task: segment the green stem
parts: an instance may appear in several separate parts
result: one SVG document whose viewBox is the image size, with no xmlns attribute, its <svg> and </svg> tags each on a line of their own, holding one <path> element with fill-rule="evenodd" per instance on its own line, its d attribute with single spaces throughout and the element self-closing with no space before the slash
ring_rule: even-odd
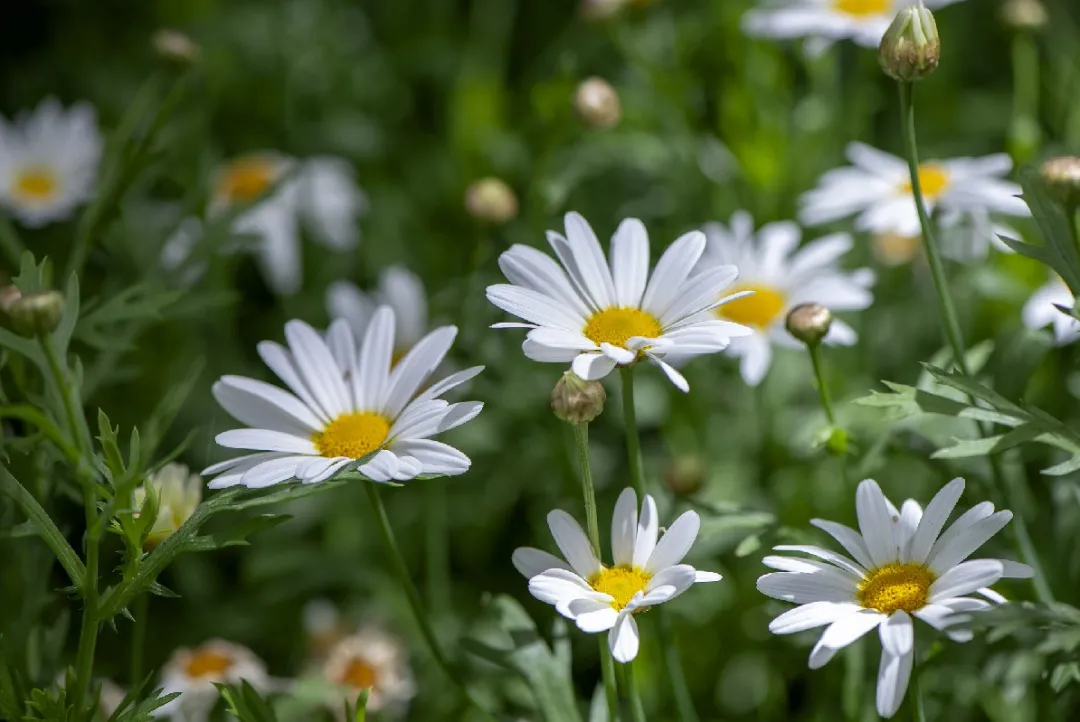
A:
<svg viewBox="0 0 1080 722">
<path fill-rule="evenodd" d="M 830 426 L 836 428 L 836 420 L 830 395 L 825 380 L 820 355 L 820 343 L 807 344 L 808 351 L 810 356 L 820 401 Z"/>
<path fill-rule="evenodd" d="M 690 689 L 686 679 L 679 652 L 679 648 L 674 637 L 669 617 L 663 607 L 659 606 L 655 608 L 660 643 L 664 651 L 665 662 L 670 676 L 676 704 L 677 717 L 682 722 L 695 722 L 699 719 L 694 706 Z"/>
<path fill-rule="evenodd" d="M 0 488 L 10 496 L 36 528 L 38 533 L 52 551 L 66 571 L 74 586 L 81 591 L 86 581 L 86 570 L 81 560 L 45 510 L 28 490 L 12 475 L 4 465 L 0 464 Z"/>
<path fill-rule="evenodd" d="M 632 663 L 627 663 L 624 667 L 624 673 L 623 678 L 626 695 L 629 701 L 632 718 L 633 722 L 647 722 L 644 709 L 637 686 L 634 671 L 634 667 Z"/>
<path fill-rule="evenodd" d="M 620 367 L 622 380 L 624 424 L 626 436 L 632 485 L 641 501 L 645 494 L 645 486 L 639 433 L 636 421 L 636 414 L 634 396 L 633 366 Z"/>
<path fill-rule="evenodd" d="M 912 717 L 915 722 L 926 722 L 923 698 L 920 677 L 920 671 L 917 662 L 913 662 L 913 668 L 911 674 L 911 701 Z"/>
<path fill-rule="evenodd" d="M 134 624 L 131 641 L 129 677 L 130 686 L 134 686 L 142 682 L 142 674 L 147 624 L 147 618 L 149 610 L 149 594 L 142 594 L 134 602 Z"/>
<path fill-rule="evenodd" d="M 597 515 L 596 501 L 590 463 L 588 443 L 588 423 L 572 424 L 581 477 L 588 534 L 597 559 L 601 558 L 600 536 Z"/>
<path fill-rule="evenodd" d="M 1014 156 L 1018 162 L 1026 162 L 1038 148 L 1041 138 L 1038 115 L 1040 79 L 1038 47 L 1032 34 L 1027 32 L 1018 32 L 1013 39 L 1011 49 L 1013 76 L 1013 111 L 1010 135 L 1012 150 Z"/>
<path fill-rule="evenodd" d="M 446 491 L 442 480 L 437 480 L 425 486 L 425 506 L 426 526 L 425 530 L 427 569 L 426 589 L 429 609 L 441 606 L 449 612 L 450 593 L 449 570 L 449 536 L 447 532 Z"/>
<path fill-rule="evenodd" d="M 853 722 L 857 722 L 862 719 L 861 711 L 864 703 L 865 669 L 865 645 L 861 641 L 851 645 L 845 650 L 845 665 L 842 692 L 842 708 L 845 718 Z"/>
<path fill-rule="evenodd" d="M 616 672 L 613 659 L 608 644 L 606 635 L 600 635 L 598 640 L 602 675 L 608 711 L 608 722 L 616 722 L 619 718 L 619 702 L 616 681 Z"/>
</svg>

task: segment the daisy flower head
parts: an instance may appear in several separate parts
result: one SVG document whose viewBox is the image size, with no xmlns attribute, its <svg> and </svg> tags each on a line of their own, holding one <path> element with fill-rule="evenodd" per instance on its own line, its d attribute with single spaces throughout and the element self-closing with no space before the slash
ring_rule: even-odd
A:
<svg viewBox="0 0 1080 722">
<path fill-rule="evenodd" d="M 742 25 L 748 35 L 779 39 L 812 38 L 820 49 L 835 41 L 848 39 L 864 47 L 877 48 L 890 24 L 901 9 L 916 4 L 916 0 L 762 0 L 759 7 L 744 14 Z M 959 0 L 923 0 L 927 8 L 934 9 L 948 5 Z"/>
<path fill-rule="evenodd" d="M 390 266 L 380 273 L 378 287 L 375 292 L 367 294 L 359 290 L 354 284 L 341 280 L 330 285 L 326 293 L 326 305 L 332 317 L 344 319 L 348 323 L 356 336 L 361 337 L 369 324 L 376 308 L 381 305 L 388 305 L 394 310 L 397 326 L 395 332 L 395 361 L 402 356 L 420 340 L 427 331 L 428 319 L 427 299 L 422 282 L 415 274 L 400 266 Z"/>
<path fill-rule="evenodd" d="M 996 234 L 1016 237 L 1016 232 L 992 219 L 994 215 L 1022 217 L 1031 215 L 1022 198 L 1020 186 L 1003 178 L 1012 170 L 1012 160 L 1005 153 L 979 158 L 961 158 L 925 161 L 918 166 L 919 181 L 928 213 L 935 213 L 942 232 L 943 253 L 957 260 L 975 260 L 985 257 L 991 243 L 1001 250 L 1009 250 Z M 854 216 L 856 230 L 880 235 L 891 234 L 906 237 L 920 237 L 922 233 L 911 185 L 909 169 L 905 160 L 861 143 L 850 143 L 845 152 L 852 165 L 827 172 L 816 187 L 801 196 L 799 219 L 804 225 L 815 226 Z"/>
<path fill-rule="evenodd" d="M 1025 326 L 1034 330 L 1042 329 L 1049 324 L 1052 328 L 1055 344 L 1059 346 L 1068 345 L 1080 338 L 1080 321 L 1063 311 L 1058 307 L 1074 308 L 1075 300 L 1069 288 L 1060 278 L 1056 276 L 1034 292 L 1022 308 L 1022 320 Z"/>
<path fill-rule="evenodd" d="M 257 346 L 262 359 L 290 390 L 245 377 L 225 376 L 213 385 L 213 395 L 226 412 L 248 427 L 226 431 L 215 437 L 220 446 L 256 452 L 215 464 L 202 473 L 215 476 L 208 487 L 221 488 L 237 485 L 260 488 L 295 479 L 308 483 L 319 483 L 348 467 L 376 482 L 405 481 L 424 475 L 442 476 L 463 474 L 471 462 L 461 451 L 430 438 L 472 420 L 484 406 L 478 402 L 450 403 L 439 397 L 478 374 L 483 367 L 471 367 L 424 387 L 449 350 L 458 331 L 454 326 L 440 327 L 425 336 L 392 368 L 395 326 L 394 310 L 385 306 L 377 309 L 358 347 L 347 322 L 335 321 L 325 338 L 302 320 L 285 324 L 286 347 L 266 340 Z"/>
<path fill-rule="evenodd" d="M 93 107 L 82 101 L 65 111 L 56 98 L 47 98 L 33 112 L 19 114 L 11 124 L 0 118 L 0 202 L 23 224 L 29 227 L 40 227 L 52 222 L 69 218 L 77 207 L 93 197 L 103 146 Z"/>
<path fill-rule="evenodd" d="M 185 722 L 201 722 L 207 719 L 220 694 L 214 684 L 238 684 L 244 679 L 257 690 L 266 690 L 272 685 L 264 663 L 250 650 L 243 646 L 221 639 L 212 639 L 196 647 L 177 649 L 170 657 L 162 671 L 161 683 L 163 694 L 180 693 L 177 697 L 156 710 L 153 715 Z"/>
<path fill-rule="evenodd" d="M 671 353 L 683 358 L 721 352 L 734 337 L 751 335 L 751 329 L 732 322 L 703 316 L 703 312 L 738 298 L 721 294 L 739 275 L 735 266 L 714 267 L 691 278 L 691 273 L 705 249 L 705 235 L 697 230 L 683 235 L 667 249 L 649 275 L 649 239 L 643 222 L 632 218 L 622 220 L 611 241 L 610 264 L 592 228 L 581 215 L 572 212 L 565 215 L 566 236 L 550 230 L 546 236 L 560 262 L 531 247 L 517 244 L 501 255 L 498 264 L 510 283 L 487 287 L 487 298 L 501 309 L 522 319 L 527 323 L 497 323 L 494 328 L 529 328 L 523 348 L 526 357 L 540 362 L 570 363 L 574 372 L 583 380 L 600 380 L 618 366 L 628 366 L 644 358 L 660 366 L 671 381 L 684 392 L 690 387 L 685 379 L 664 357 Z"/>
<path fill-rule="evenodd" d="M 993 503 L 981 502 L 960 516 L 946 530 L 945 525 L 964 489 L 964 480 L 957 478 L 942 488 L 924 510 L 913 500 L 907 500 L 898 511 L 873 480 L 863 480 L 856 491 L 856 503 L 859 531 L 830 521 L 812 520 L 813 524 L 832 536 L 851 557 L 818 546 L 792 545 L 774 547 L 777 551 L 802 553 L 807 557 L 768 556 L 763 563 L 777 571 L 760 577 L 756 587 L 766 596 L 800 605 L 776 617 L 768 627 L 775 634 L 790 634 L 826 626 L 810 655 L 809 666 L 815 670 L 829 661 L 838 651 L 877 628 L 882 646 L 876 698 L 878 713 L 885 718 L 894 715 L 905 696 L 914 658 L 914 617 L 961 643 L 973 637 L 971 629 L 955 626 L 968 620 L 970 614 L 1006 600 L 988 587 L 1002 578 L 1029 578 L 1033 571 L 1025 565 L 1000 559 L 968 558 L 1012 519 L 1011 511 L 994 511 Z"/>
<path fill-rule="evenodd" d="M 370 689 L 367 708 L 371 712 L 381 711 L 396 715 L 404 712 L 410 700 L 416 693 L 416 685 L 407 660 L 406 650 L 399 639 L 378 627 L 367 626 L 340 640 L 331 648 L 321 671 L 325 680 L 344 691 L 351 701 L 355 702 L 356 697 L 365 689 Z M 340 706 L 336 701 L 332 706 L 334 713 L 340 713 Z"/>
<path fill-rule="evenodd" d="M 752 329 L 752 334 L 733 340 L 726 352 L 739 358 L 741 375 L 747 384 L 754 386 L 762 381 L 771 363 L 773 344 L 798 349 L 802 344 L 785 329 L 785 318 L 791 309 L 803 303 L 818 303 L 833 311 L 861 310 L 870 306 L 873 300 L 871 290 L 875 277 L 870 269 L 842 270 L 838 263 L 853 246 L 852 237 L 842 233 L 826 236 L 799 247 L 802 232 L 794 222 L 777 222 L 764 225 L 755 234 L 753 218 L 743 210 L 733 215 L 729 227 L 715 222 L 704 227 L 709 244 L 699 267 L 703 269 L 732 266 L 739 268 L 739 279 L 734 291 L 753 291 L 750 295 L 718 307 L 712 311 L 715 316 Z M 825 343 L 851 345 L 858 339 L 855 331 L 841 320 L 833 319 Z"/>
<path fill-rule="evenodd" d="M 550 512 L 547 519 L 553 538 L 567 561 L 538 549 L 527 547 L 515 549 L 512 560 L 517 570 L 529 579 L 529 591 L 535 598 L 554 606 L 561 615 L 574 621 L 581 630 L 590 633 L 608 632 L 608 641 L 613 657 L 620 662 L 629 662 L 636 657 L 639 646 L 639 634 L 635 616 L 653 606 L 674 599 L 696 583 L 721 581 L 718 573 L 698 571 L 682 561 L 696 539 L 701 522 L 694 511 L 683 512 L 658 540 L 658 516 L 654 499 L 646 494 L 639 517 L 636 492 L 628 487 L 620 495 L 614 508 L 611 541 L 614 565 L 608 568 L 602 564 L 582 528 L 568 513 L 558 510 Z"/>
<path fill-rule="evenodd" d="M 263 151 L 237 157 L 219 168 L 214 179 L 208 213 L 212 218 L 230 212 L 238 213 L 232 223 L 232 232 L 258 238 L 256 252 L 268 284 L 278 294 L 292 294 L 299 290 L 302 278 L 300 224 L 304 223 L 313 231 L 316 238 L 333 250 L 346 250 L 355 246 L 358 240 L 356 221 L 365 209 L 366 199 L 356 184 L 351 167 L 341 158 L 319 157 L 301 161 L 273 151 Z"/>
</svg>

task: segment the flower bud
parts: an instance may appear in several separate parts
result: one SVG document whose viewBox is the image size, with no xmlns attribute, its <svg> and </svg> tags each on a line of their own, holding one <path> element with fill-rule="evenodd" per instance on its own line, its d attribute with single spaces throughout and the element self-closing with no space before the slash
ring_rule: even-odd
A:
<svg viewBox="0 0 1080 722">
<path fill-rule="evenodd" d="M 607 19 L 613 17 L 618 13 L 628 4 L 627 0 L 581 0 L 580 11 L 581 17 L 588 21 L 598 21 Z"/>
<path fill-rule="evenodd" d="M 899 266 L 913 261 L 918 254 L 922 241 L 921 236 L 917 235 L 912 236 L 888 232 L 875 234 L 872 240 L 872 250 L 875 257 L 882 264 L 888 266 Z"/>
<path fill-rule="evenodd" d="M 16 302 L 22 298 L 21 292 L 13 283 L 0 287 L 0 310 L 5 314 L 10 315 Z"/>
<path fill-rule="evenodd" d="M 501 179 L 493 177 L 486 177 L 472 183 L 467 189 L 465 203 L 468 213 L 479 220 L 496 224 L 503 224 L 514 218 L 518 211 L 518 200 L 513 190 Z"/>
<path fill-rule="evenodd" d="M 574 105 L 577 113 L 586 124 L 595 129 L 605 129 L 615 126 L 621 118 L 621 103 L 618 95 L 612 86 L 606 81 L 597 77 L 590 77 L 582 82 L 577 88 L 574 99 Z"/>
<path fill-rule="evenodd" d="M 804 303 L 793 308 L 787 315 L 785 324 L 788 331 L 797 339 L 810 346 L 814 346 L 821 342 L 829 331 L 833 318 L 828 308 L 816 303 Z"/>
<path fill-rule="evenodd" d="M 22 295 L 11 302 L 9 313 L 15 330 L 25 336 L 39 336 L 48 334 L 56 329 L 62 316 L 64 308 L 64 299 L 62 293 L 53 290 Z"/>
<path fill-rule="evenodd" d="M 1040 175 L 1048 193 L 1053 199 L 1070 208 L 1080 207 L 1080 157 L 1074 156 L 1064 156 L 1050 159 L 1043 164 L 1040 170 Z"/>
<path fill-rule="evenodd" d="M 703 486 L 706 469 L 703 461 L 699 456 L 691 455 L 677 458 L 669 464 L 665 474 L 665 481 L 669 489 L 676 495 L 690 495 L 698 491 Z"/>
<path fill-rule="evenodd" d="M 137 519 L 144 509 L 150 509 L 156 505 L 156 513 L 153 523 L 146 536 L 143 545 L 145 551 L 152 550 L 173 533 L 192 515 L 202 499 L 202 480 L 199 475 L 190 473 L 187 466 L 177 463 L 169 463 L 153 474 L 138 488 L 134 491 L 133 498 L 134 515 Z"/>
<path fill-rule="evenodd" d="M 151 42 L 158 55 L 165 60 L 183 66 L 190 65 L 198 61 L 201 54 L 201 47 L 184 33 L 174 29 L 161 29 L 154 33 Z"/>
<path fill-rule="evenodd" d="M 1041 0 L 1007 0 L 1002 9 L 1002 19 L 1007 26 L 1017 31 L 1034 32 L 1043 29 L 1048 23 L 1048 13 Z"/>
<path fill-rule="evenodd" d="M 606 399 L 606 393 L 602 384 L 598 381 L 585 381 L 571 371 L 566 371 L 556 384 L 551 394 L 551 407 L 557 417 L 567 423 L 576 424 L 590 423 L 603 412 Z"/>
<path fill-rule="evenodd" d="M 898 14 L 884 36 L 879 47 L 879 61 L 886 74 L 899 81 L 912 81 L 921 79 L 932 73 L 937 67 L 940 56 L 940 40 L 933 14 L 921 2 L 916 5 L 905 7 Z"/>
</svg>

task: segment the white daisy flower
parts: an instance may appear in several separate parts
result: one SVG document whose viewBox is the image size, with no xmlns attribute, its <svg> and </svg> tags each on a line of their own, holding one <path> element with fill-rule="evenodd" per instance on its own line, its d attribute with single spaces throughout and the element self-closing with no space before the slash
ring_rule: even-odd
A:
<svg viewBox="0 0 1080 722">
<path fill-rule="evenodd" d="M 21 113 L 12 124 L 0 119 L 0 202 L 23 224 L 30 227 L 38 227 L 70 217 L 76 208 L 93 197 L 104 142 L 98 129 L 94 108 L 85 102 L 74 104 L 66 113 L 56 98 L 47 98 L 31 113 Z"/>
<path fill-rule="evenodd" d="M 862 481 L 855 494 L 859 532 L 841 524 L 818 519 L 810 522 L 835 538 L 853 558 L 817 546 L 791 545 L 774 547 L 779 551 L 803 553 L 813 558 L 768 556 L 763 563 L 779 572 L 764 575 L 757 581 L 758 590 L 770 597 L 801 605 L 773 619 L 769 630 L 777 634 L 790 634 L 828 625 L 809 656 L 810 668 L 820 668 L 840 650 L 877 627 L 883 648 L 877 686 L 877 713 L 886 718 L 895 714 L 905 695 L 914 658 L 914 616 L 959 642 L 971 640 L 971 630 L 953 626 L 968 619 L 968 613 L 991 607 L 990 602 L 968 596 L 974 592 L 998 604 L 1006 599 L 988 587 L 1003 578 L 1027 578 L 1033 571 L 1024 564 L 997 559 L 967 559 L 1013 518 L 1010 511 L 995 512 L 992 504 L 984 501 L 966 512 L 941 533 L 965 486 L 958 477 L 945 486 L 923 511 L 916 501 L 908 499 L 899 511 L 884 495 L 874 480 Z"/>
<path fill-rule="evenodd" d="M 561 510 L 552 511 L 547 517 L 552 536 L 569 563 L 538 549 L 527 547 L 515 549 L 512 560 L 516 569 L 529 579 L 529 591 L 536 598 L 555 607 L 560 614 L 575 621 L 580 630 L 590 633 L 608 632 L 608 641 L 613 657 L 620 662 L 629 662 L 637 656 L 639 636 L 635 615 L 655 605 L 674 599 L 696 583 L 720 581 L 720 574 L 699 571 L 681 561 L 694 543 L 700 526 L 699 516 L 693 511 L 683 512 L 658 541 L 658 519 L 655 501 L 649 494 L 645 496 L 639 519 L 636 492 L 628 487 L 620 495 L 614 508 L 611 541 L 614 566 L 606 568 L 597 557 L 585 533 L 572 516 Z"/>
<path fill-rule="evenodd" d="M 146 486 L 151 485 L 156 493 L 158 504 L 157 516 L 145 543 L 146 548 L 153 548 L 178 529 L 193 513 L 201 501 L 203 483 L 200 475 L 191 473 L 186 465 L 170 462 L 149 477 L 145 482 L 133 492 L 133 506 L 136 516 L 141 511 L 146 499 Z"/>
<path fill-rule="evenodd" d="M 307 483 L 320 483 L 360 459 L 373 455 L 355 469 L 369 479 L 380 482 L 409 480 L 422 475 L 460 475 L 469 469 L 470 459 L 455 448 L 430 438 L 472 420 L 484 406 L 478 402 L 449 403 L 439 397 L 478 374 L 484 367 L 475 367 L 452 374 L 420 391 L 451 346 L 458 330 L 451 326 L 438 328 L 421 339 L 392 369 L 395 314 L 386 306 L 376 310 L 358 350 L 348 323 L 339 320 L 332 325 L 326 339 L 304 322 L 292 320 L 284 327 L 288 348 L 266 340 L 257 346 L 262 359 L 293 393 L 267 383 L 239 376 L 224 376 L 213 387 L 214 396 L 229 414 L 250 427 L 225 431 L 215 438 L 223 447 L 256 451 L 212 466 L 202 473 L 216 476 L 209 484 L 211 489 L 240 485 L 258 489 L 295 478 Z"/>
<path fill-rule="evenodd" d="M 233 231 L 238 234 L 250 234 L 260 239 L 257 251 L 268 284 L 279 294 L 291 294 L 299 290 L 302 277 L 299 227 L 302 220 L 314 231 L 317 238 L 334 250 L 347 250 L 355 246 L 358 240 L 356 221 L 365 209 L 366 199 L 355 183 L 351 167 L 340 158 L 322 157 L 300 161 L 272 151 L 264 151 L 235 158 L 217 171 L 208 212 L 212 218 L 234 209 L 242 209 L 233 222 Z"/>
<path fill-rule="evenodd" d="M 169 718 L 178 722 L 205 722 L 220 695 L 214 684 L 238 684 L 244 679 L 257 690 L 270 689 L 271 681 L 263 662 L 246 647 L 220 639 L 213 639 L 193 648 L 180 648 L 173 653 L 162 671 L 161 684 L 165 695 L 179 691 L 180 695 L 155 711 L 153 716 Z"/>
<path fill-rule="evenodd" d="M 397 324 L 395 335 L 395 361 L 401 357 L 418 342 L 427 331 L 428 313 L 426 296 L 422 282 L 415 274 L 400 266 L 390 266 L 380 274 L 377 292 L 369 294 L 362 293 L 353 283 L 339 281 L 330 285 L 326 293 L 326 305 L 332 317 L 344 319 L 348 323 L 357 337 L 361 337 L 365 332 L 375 310 L 380 305 L 389 305 L 394 311 Z"/>
<path fill-rule="evenodd" d="M 759 8 L 747 12 L 743 17 L 742 26 L 747 35 L 783 39 L 806 37 L 825 44 L 848 38 L 861 46 L 877 48 L 890 24 L 902 8 L 916 4 L 917 0 L 764 0 Z M 924 0 L 924 4 L 931 9 L 943 7 L 959 0 Z"/>
<path fill-rule="evenodd" d="M 1075 304 L 1073 296 L 1066 284 L 1056 276 L 1033 293 L 1022 309 L 1022 319 L 1025 326 L 1037 330 L 1051 324 L 1056 345 L 1061 346 L 1070 344 L 1080 338 L 1080 321 L 1061 311 L 1058 307 L 1072 308 Z"/>
<path fill-rule="evenodd" d="M 325 680 L 342 689 L 346 696 L 353 702 L 363 689 L 371 689 L 366 707 L 369 712 L 383 711 L 395 715 L 403 714 L 412 697 L 416 695 L 416 685 L 407 661 L 406 652 L 400 640 L 378 627 L 367 626 L 339 641 L 330 649 L 329 654 L 321 669 L 322 676 Z M 341 705 L 336 701 L 330 706 L 333 712 L 341 714 Z"/>
<path fill-rule="evenodd" d="M 985 157 L 925 161 L 919 167 L 920 184 L 928 213 L 938 213 L 937 221 L 942 230 L 943 253 L 958 260 L 972 260 L 984 257 L 991 243 L 1001 250 L 1009 251 L 996 234 L 1017 237 L 1016 232 L 991 220 L 991 213 L 1019 217 L 1031 215 L 1028 207 L 1019 196 L 1022 191 L 1019 185 L 1003 179 L 1012 169 L 1012 160 L 1005 153 Z M 853 165 L 826 172 L 816 188 L 800 197 L 800 221 L 807 226 L 820 225 L 855 215 L 855 229 L 871 233 L 921 237 L 921 228 L 910 182 L 910 173 L 905 160 L 861 143 L 850 143 L 846 155 Z"/>
<path fill-rule="evenodd" d="M 686 392 L 689 387 L 684 377 L 663 358 L 669 353 L 684 358 L 723 351 L 734 337 L 751 335 L 751 329 L 717 318 L 704 318 L 698 314 L 733 300 L 739 295 L 721 297 L 722 291 L 739 276 L 734 266 L 715 267 L 689 278 L 704 250 L 707 240 L 699 230 L 684 234 L 666 250 L 649 277 L 649 238 L 642 222 L 632 218 L 622 221 L 612 238 L 610 266 L 591 227 L 579 213 L 565 215 L 566 237 L 550 230 L 546 236 L 560 262 L 531 247 L 517 244 L 500 256 L 499 265 L 511 284 L 488 286 L 487 298 L 502 310 L 524 319 L 528 323 L 497 323 L 494 328 L 530 328 L 523 346 L 524 355 L 535 361 L 572 364 L 573 371 L 584 380 L 599 380 L 616 367 L 629 365 L 644 357 L 660 366 L 677 387 Z"/>
<path fill-rule="evenodd" d="M 725 353 L 741 358 L 740 370 L 745 383 L 754 386 L 762 381 L 771 363 L 773 344 L 793 348 L 803 346 L 785 328 L 786 315 L 794 306 L 815 301 L 834 311 L 861 310 L 871 305 L 873 298 L 870 288 L 875 280 L 873 272 L 866 268 L 846 272 L 839 267 L 840 258 L 852 249 L 853 242 L 850 236 L 842 233 L 826 236 L 799 248 L 801 233 L 799 226 L 791 221 L 764 224 L 755 235 L 753 218 L 743 210 L 733 215 L 729 228 L 715 222 L 704 227 L 709 242 L 700 268 L 733 265 L 739 269 L 739 280 L 734 291 L 754 291 L 751 295 L 716 308 L 713 312 L 717 317 L 738 323 L 753 330 L 752 335 L 734 339 Z M 858 339 L 855 331 L 840 319 L 834 319 L 825 343 L 851 345 Z"/>
</svg>

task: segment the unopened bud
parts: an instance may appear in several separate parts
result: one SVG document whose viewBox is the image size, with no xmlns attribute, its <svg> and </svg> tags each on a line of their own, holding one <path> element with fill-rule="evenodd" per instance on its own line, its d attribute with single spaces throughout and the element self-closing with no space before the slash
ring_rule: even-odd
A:
<svg viewBox="0 0 1080 722">
<path fill-rule="evenodd" d="M 174 29 L 161 29 L 152 35 L 152 45 L 159 56 L 168 61 L 181 65 L 189 65 L 197 62 L 201 54 L 201 47 L 184 33 Z"/>
<path fill-rule="evenodd" d="M 588 21 L 595 21 L 604 20 L 614 16 L 628 4 L 628 0 L 581 0 L 580 11 L 582 18 Z"/>
<path fill-rule="evenodd" d="M 1049 19 L 1047 10 L 1040 0 L 1007 0 L 1002 9 L 1002 18 L 1006 25 L 1018 31 L 1034 32 L 1040 30 L 1046 26 Z"/>
<path fill-rule="evenodd" d="M 922 240 L 920 235 L 906 235 L 890 232 L 874 235 L 872 242 L 872 248 L 875 258 L 884 265 L 891 266 L 898 266 L 911 262 L 917 256 Z"/>
<path fill-rule="evenodd" d="M 788 331 L 797 339 L 810 346 L 816 346 L 828 334 L 832 321 L 832 315 L 828 308 L 816 303 L 805 303 L 794 307 L 787 315 L 785 324 Z"/>
<path fill-rule="evenodd" d="M 64 308 L 64 299 L 62 293 L 53 290 L 22 295 L 12 302 L 9 313 L 15 330 L 25 336 L 39 336 L 48 334 L 56 329 L 62 316 Z"/>
<path fill-rule="evenodd" d="M 1072 156 L 1064 156 L 1051 159 L 1045 162 L 1040 169 L 1040 175 L 1048 193 L 1053 199 L 1070 208 L 1080 207 L 1080 157 Z"/>
<path fill-rule="evenodd" d="M 699 456 L 684 456 L 676 459 L 668 465 L 665 475 L 665 480 L 669 489 L 677 495 L 690 495 L 701 489 L 705 479 L 705 464 Z"/>
<path fill-rule="evenodd" d="M 606 393 L 602 384 L 598 381 L 586 381 L 577 376 L 573 371 L 566 371 L 556 384 L 551 394 L 551 407 L 557 417 L 567 423 L 576 424 L 590 423 L 603 412 L 606 399 Z"/>
<path fill-rule="evenodd" d="M 144 551 L 150 551 L 176 531 L 192 515 L 202 499 L 202 480 L 199 475 L 190 473 L 188 467 L 182 464 L 170 462 L 149 477 L 133 494 L 134 517 L 139 518 L 145 509 L 153 508 L 154 518 L 152 525 L 147 531 L 143 544 Z"/>
<path fill-rule="evenodd" d="M 886 74 L 899 81 L 912 81 L 924 78 L 935 70 L 939 62 L 941 47 L 935 19 L 932 13 L 921 2 L 916 5 L 905 7 L 900 11 L 883 37 L 879 47 L 879 61 Z"/>
<path fill-rule="evenodd" d="M 513 190 L 503 180 L 493 177 L 486 177 L 471 184 L 467 189 L 465 203 L 468 213 L 479 220 L 497 224 L 503 224 L 514 218 L 518 211 L 518 200 Z"/>
<path fill-rule="evenodd" d="M 592 128 L 603 129 L 615 126 L 621 118 L 621 104 L 618 94 L 608 82 L 598 77 L 592 77 L 583 81 L 578 87 L 575 94 L 574 103 L 576 111 L 583 121 Z"/>
</svg>

